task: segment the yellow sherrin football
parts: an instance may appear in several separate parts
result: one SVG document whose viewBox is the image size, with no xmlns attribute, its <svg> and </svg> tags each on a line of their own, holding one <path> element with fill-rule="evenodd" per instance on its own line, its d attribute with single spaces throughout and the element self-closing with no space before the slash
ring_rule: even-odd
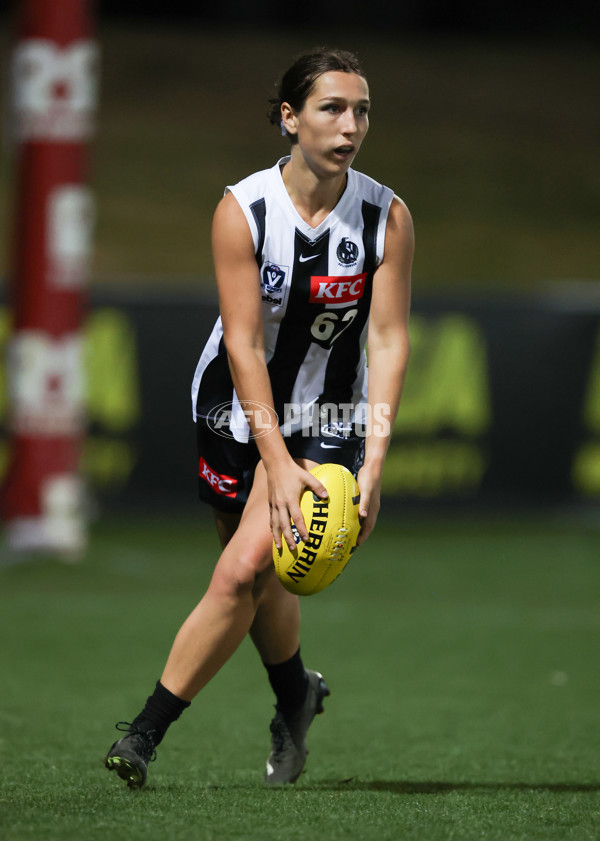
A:
<svg viewBox="0 0 600 841">
<path fill-rule="evenodd" d="M 278 550 L 273 541 L 273 559 L 277 576 L 287 590 L 298 595 L 310 595 L 320 592 L 332 583 L 344 569 L 355 549 L 360 528 L 359 515 L 359 487 L 354 477 L 348 469 L 338 464 L 328 463 L 317 466 L 310 471 L 327 489 L 328 499 L 321 499 L 308 489 L 302 494 L 300 505 L 303 517 L 309 533 L 309 540 L 304 543 L 292 522 L 292 528 L 297 546 L 292 553 L 282 537 L 282 548 Z"/>
</svg>

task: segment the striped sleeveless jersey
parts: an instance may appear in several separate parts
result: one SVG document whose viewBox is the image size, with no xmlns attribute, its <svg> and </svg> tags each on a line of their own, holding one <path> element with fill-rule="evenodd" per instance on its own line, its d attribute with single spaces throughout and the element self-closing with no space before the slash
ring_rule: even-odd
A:
<svg viewBox="0 0 600 841">
<path fill-rule="evenodd" d="M 259 273 L 264 325 L 265 355 L 277 413 L 284 435 L 301 429 L 307 415 L 289 411 L 289 407 L 334 405 L 353 408 L 353 418 L 365 403 L 367 393 L 366 338 L 373 274 L 383 258 L 386 223 L 393 192 L 362 173 L 349 168 L 346 188 L 334 210 L 314 229 L 300 217 L 284 185 L 280 169 L 290 158 L 283 158 L 272 168 L 255 173 L 226 190 L 232 192 L 244 212 L 252 234 Z M 230 375 L 221 322 L 219 317 L 200 358 L 192 384 L 194 420 L 205 420 L 216 406 L 232 401 L 231 431 L 238 441 L 248 441 L 249 427 L 237 399 Z"/>
</svg>

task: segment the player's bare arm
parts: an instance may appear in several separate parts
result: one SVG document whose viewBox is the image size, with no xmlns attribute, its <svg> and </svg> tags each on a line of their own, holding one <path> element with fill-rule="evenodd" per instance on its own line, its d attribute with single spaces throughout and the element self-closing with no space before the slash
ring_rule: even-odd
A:
<svg viewBox="0 0 600 841">
<path fill-rule="evenodd" d="M 237 395 L 243 406 L 245 401 L 259 402 L 272 409 L 271 430 L 266 436 L 263 429 L 256 441 L 268 478 L 268 498 L 271 514 L 271 525 L 276 546 L 281 547 L 282 534 L 291 550 L 296 546 L 291 528 L 290 517 L 294 521 L 303 540 L 309 539 L 298 502 L 302 492 L 307 486 L 324 498 L 328 493 L 317 479 L 294 462 L 288 452 L 277 423 L 271 385 L 265 360 L 263 323 L 258 273 L 251 234 L 244 213 L 232 194 L 228 194 L 220 202 L 214 216 L 212 232 L 212 245 L 222 321 L 230 368 Z M 250 413 L 249 420 L 251 427 L 253 418 Z"/>
<path fill-rule="evenodd" d="M 384 259 L 374 275 L 372 299 L 370 309 L 368 340 L 369 377 L 368 398 L 372 418 L 376 419 L 368 432 L 365 444 L 365 461 L 358 475 L 358 481 L 361 493 L 360 515 L 362 519 L 362 529 L 358 543 L 363 543 L 374 527 L 380 505 L 381 478 L 386 454 L 403 387 L 410 350 L 408 327 L 410 304 L 411 271 L 414 249 L 414 234 L 411 216 L 406 205 L 396 196 L 391 205 L 387 223 Z"/>
</svg>

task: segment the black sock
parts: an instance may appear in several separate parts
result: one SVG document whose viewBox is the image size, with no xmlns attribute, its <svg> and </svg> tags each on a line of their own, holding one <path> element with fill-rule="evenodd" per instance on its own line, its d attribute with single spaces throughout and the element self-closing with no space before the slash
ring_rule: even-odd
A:
<svg viewBox="0 0 600 841">
<path fill-rule="evenodd" d="M 134 719 L 133 723 L 139 730 L 155 730 L 154 740 L 157 745 L 162 741 L 168 727 L 179 718 L 184 709 L 190 706 L 190 702 L 182 700 L 172 693 L 157 680 L 155 691 L 148 698 L 144 708 L 140 714 Z"/>
<path fill-rule="evenodd" d="M 264 664 L 268 674 L 269 681 L 277 699 L 277 709 L 284 714 L 293 712 L 303 704 L 307 694 L 309 685 L 308 677 L 305 671 L 299 649 L 290 659 L 279 664 Z"/>
</svg>

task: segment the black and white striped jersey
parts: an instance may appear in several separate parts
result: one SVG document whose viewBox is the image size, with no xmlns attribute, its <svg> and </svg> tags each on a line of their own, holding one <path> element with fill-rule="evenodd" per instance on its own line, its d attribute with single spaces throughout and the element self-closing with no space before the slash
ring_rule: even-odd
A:
<svg viewBox="0 0 600 841">
<path fill-rule="evenodd" d="M 300 217 L 284 185 L 280 170 L 289 158 L 283 158 L 273 168 L 255 173 L 228 189 L 240 204 L 252 232 L 261 287 L 247 293 L 262 295 L 265 351 L 275 405 L 284 435 L 300 429 L 307 416 L 305 412 L 300 416 L 296 408 L 343 404 L 345 418 L 349 404 L 359 413 L 367 398 L 366 338 L 373 274 L 383 258 L 386 225 L 393 192 L 362 173 L 349 168 L 346 188 L 334 210 L 314 229 Z M 195 420 L 207 419 L 214 407 L 232 401 L 232 433 L 238 441 L 248 440 L 249 427 L 237 400 L 228 366 L 220 317 L 200 357 L 191 389 Z"/>
</svg>

